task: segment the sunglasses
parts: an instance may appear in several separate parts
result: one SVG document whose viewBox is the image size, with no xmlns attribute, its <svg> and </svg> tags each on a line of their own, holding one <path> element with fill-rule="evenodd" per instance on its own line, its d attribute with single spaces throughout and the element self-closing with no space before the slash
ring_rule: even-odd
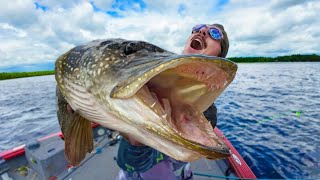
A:
<svg viewBox="0 0 320 180">
<path fill-rule="evenodd" d="M 213 39 L 218 40 L 222 39 L 223 37 L 222 32 L 221 34 L 220 30 L 215 27 L 209 27 L 209 28 L 208 32 Z M 204 27 L 208 27 L 208 25 L 204 24 L 200 24 L 195 26 L 192 28 L 192 33 L 199 32 L 201 28 L 202 29 Z"/>
</svg>

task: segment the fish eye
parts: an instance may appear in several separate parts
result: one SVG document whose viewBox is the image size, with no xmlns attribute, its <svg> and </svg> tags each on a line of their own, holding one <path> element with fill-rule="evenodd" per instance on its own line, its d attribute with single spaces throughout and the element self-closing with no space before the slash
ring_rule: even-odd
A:
<svg viewBox="0 0 320 180">
<path fill-rule="evenodd" d="M 124 49 L 124 53 L 125 55 L 129 55 L 135 53 L 136 52 L 135 48 L 134 48 L 132 43 L 128 43 Z"/>
</svg>

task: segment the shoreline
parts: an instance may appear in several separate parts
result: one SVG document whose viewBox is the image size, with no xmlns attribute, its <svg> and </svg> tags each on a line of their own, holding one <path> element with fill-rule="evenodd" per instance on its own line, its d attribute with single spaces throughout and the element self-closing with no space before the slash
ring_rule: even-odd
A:
<svg viewBox="0 0 320 180">
<path fill-rule="evenodd" d="M 0 81 L 3 80 L 15 79 L 20 78 L 30 77 L 41 76 L 50 75 L 54 75 L 54 70 L 50 71 L 43 71 L 25 72 L 0 72 Z M 235 61 L 233 62 L 242 64 L 259 63 L 282 63 L 284 62 L 289 63 L 293 63 L 295 62 L 283 61 L 280 62 L 278 61 L 259 62 L 255 62 L 251 61 L 245 62 L 239 62 Z M 298 62 L 320 62 L 320 61 L 295 61 Z M 231 59 L 232 58 L 228 59 L 231 60 Z"/>
<path fill-rule="evenodd" d="M 54 75 L 54 71 L 53 70 L 51 71 L 43 71 L 27 72 L 0 72 L 0 80 L 4 80 L 20 78 L 29 77 L 39 76 L 50 75 Z"/>
<path fill-rule="evenodd" d="M 286 56 L 270 57 L 234 57 L 226 58 L 232 61 L 237 63 L 241 62 L 250 63 L 271 62 L 320 62 L 320 56 L 315 54 L 309 55 L 302 55 L 299 54 L 295 55 Z"/>
<path fill-rule="evenodd" d="M 262 63 L 289 62 L 320 62 L 320 56 L 315 54 L 309 55 L 302 55 L 299 54 L 295 55 L 286 56 L 270 57 L 235 57 L 225 58 L 232 61 L 236 63 Z M 27 77 L 39 76 L 48 75 L 52 75 L 54 74 L 54 70 L 48 70 L 50 71 L 45 71 L 25 72 L 0 72 L 0 80 L 4 80 L 11 79 Z"/>
</svg>

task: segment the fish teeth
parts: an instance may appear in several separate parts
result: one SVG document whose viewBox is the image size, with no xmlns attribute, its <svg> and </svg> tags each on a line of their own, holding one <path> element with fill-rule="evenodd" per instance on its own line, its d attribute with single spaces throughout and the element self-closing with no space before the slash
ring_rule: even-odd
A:
<svg viewBox="0 0 320 180">
<path fill-rule="evenodd" d="M 178 133 L 177 128 L 173 121 L 171 113 L 172 113 L 172 109 L 170 103 L 170 101 L 168 99 L 164 98 L 160 100 L 162 101 L 165 114 L 164 114 L 168 123 L 172 126 L 177 133 Z"/>
<path fill-rule="evenodd" d="M 143 101 L 145 103 L 151 107 L 155 112 L 161 115 L 166 114 L 164 109 L 161 105 L 161 103 L 160 103 L 156 93 L 149 90 L 148 86 L 146 85 L 145 85 L 139 90 L 138 95 Z M 170 109 L 170 104 L 168 106 Z"/>
<path fill-rule="evenodd" d="M 167 114 L 164 114 L 163 116 L 162 114 L 162 118 L 166 119 L 167 118 Z"/>
<path fill-rule="evenodd" d="M 164 114 L 164 110 L 161 105 L 157 96 L 156 93 L 152 92 L 151 93 L 152 98 L 153 97 L 155 102 L 155 106 L 153 108 L 156 112 L 160 114 Z"/>
<path fill-rule="evenodd" d="M 164 108 L 164 109 L 166 113 L 171 115 L 171 108 L 170 101 L 168 99 L 164 98 L 162 100 Z"/>
</svg>

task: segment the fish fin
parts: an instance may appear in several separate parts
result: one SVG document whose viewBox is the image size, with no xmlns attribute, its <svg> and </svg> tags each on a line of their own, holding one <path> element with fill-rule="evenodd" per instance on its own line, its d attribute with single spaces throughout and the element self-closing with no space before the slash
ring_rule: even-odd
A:
<svg viewBox="0 0 320 180">
<path fill-rule="evenodd" d="M 84 118 L 78 114 L 74 113 L 70 125 L 66 130 L 64 133 L 65 147 L 65 154 L 68 161 L 74 166 L 79 165 L 81 161 L 85 158 L 87 152 L 91 152 L 93 149 L 93 131 L 91 126 L 91 122 Z"/>
<path fill-rule="evenodd" d="M 105 119 L 104 112 L 104 111 L 96 100 L 95 102 L 94 99 L 96 99 L 93 94 L 90 93 L 86 88 L 66 79 L 65 84 L 66 90 L 68 94 L 68 100 L 69 104 L 75 111 L 79 112 L 81 116 L 91 120 L 97 122 L 101 121 L 101 119 Z"/>
<path fill-rule="evenodd" d="M 67 112 L 67 107 L 68 103 L 60 91 L 58 86 L 56 90 L 57 102 L 57 115 L 59 123 L 61 127 L 61 130 L 64 136 L 65 146 L 65 154 L 68 161 L 73 165 L 78 165 L 85 157 L 87 152 L 91 152 L 93 149 L 93 133 L 91 125 L 91 122 L 86 119 L 80 115 L 76 112 L 73 113 Z"/>
</svg>

